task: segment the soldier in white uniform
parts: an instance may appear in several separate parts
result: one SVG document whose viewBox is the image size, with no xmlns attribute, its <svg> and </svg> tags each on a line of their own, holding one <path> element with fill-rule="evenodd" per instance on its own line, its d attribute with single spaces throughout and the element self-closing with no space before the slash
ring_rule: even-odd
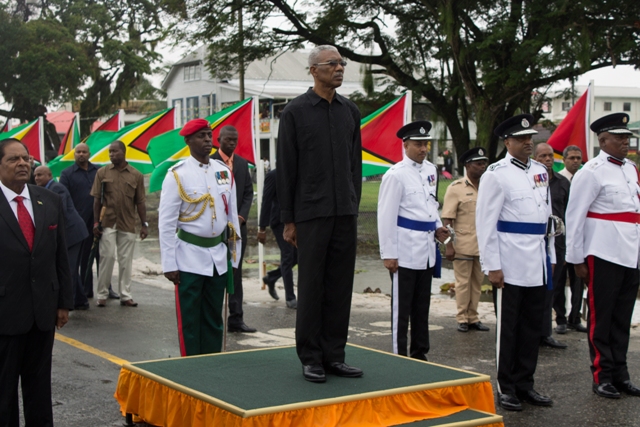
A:
<svg viewBox="0 0 640 427">
<path fill-rule="evenodd" d="M 587 324 L 594 394 L 608 398 L 620 398 L 620 391 L 640 397 L 640 389 L 630 381 L 626 359 L 629 342 L 630 324 L 639 285 L 638 259 L 640 250 L 640 180 L 636 166 L 625 158 L 628 152 L 630 132 L 627 127 L 629 116 L 623 113 L 614 113 L 601 118 L 592 123 L 590 127 L 597 135 L 601 150 L 598 156 L 588 162 L 574 175 L 566 214 L 568 221 L 566 262 L 574 264 L 575 272 L 588 286 L 588 302 L 589 312 Z"/>
<path fill-rule="evenodd" d="M 436 239 L 443 241 L 449 236 L 448 230 L 444 228 L 438 214 L 437 187 L 437 171 L 435 166 L 425 159 L 428 151 L 429 131 L 432 125 L 427 121 L 418 121 L 406 125 L 397 132 L 397 136 L 403 140 L 405 155 L 403 160 L 389 169 L 383 177 L 379 193 L 378 210 L 378 231 L 381 256 L 392 277 L 392 333 L 394 353 L 407 356 L 407 333 L 410 320 L 411 327 L 410 357 L 426 361 L 429 347 L 428 317 L 429 313 L 432 279 L 436 258 Z"/>
<path fill-rule="evenodd" d="M 476 211 L 476 223 L 481 265 L 490 282 L 497 288 L 497 335 L 496 354 L 497 364 L 498 402 L 503 409 L 517 411 L 522 410 L 521 400 L 540 406 L 552 406 L 552 399 L 539 394 L 533 389 L 543 317 L 546 285 L 553 287 L 551 263 L 555 263 L 555 255 L 553 237 L 546 239 L 549 218 L 552 212 L 549 188 L 549 178 L 546 166 L 529 158 L 533 152 L 532 134 L 538 133 L 531 127 L 534 119 L 529 113 L 510 118 L 502 123 L 493 132 L 503 139 L 508 152 L 505 158 L 491 165 L 481 178 Z"/>
<path fill-rule="evenodd" d="M 233 293 L 232 267 L 237 267 L 241 246 L 237 231 L 239 227 L 236 204 L 236 193 L 232 176 L 225 163 L 208 159 L 212 149 L 212 132 L 207 121 L 203 119 L 196 119 L 187 123 L 180 132 L 190 150 L 191 156 L 170 169 L 163 183 L 159 212 L 159 234 L 163 272 L 166 278 L 175 284 L 177 320 L 181 355 L 185 356 L 221 352 L 223 332 L 223 311 L 224 292 Z"/>
</svg>

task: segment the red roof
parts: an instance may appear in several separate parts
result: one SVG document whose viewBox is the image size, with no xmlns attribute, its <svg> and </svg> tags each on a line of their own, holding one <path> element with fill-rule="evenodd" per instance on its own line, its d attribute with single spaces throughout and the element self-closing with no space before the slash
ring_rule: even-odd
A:
<svg viewBox="0 0 640 427">
<path fill-rule="evenodd" d="M 75 113 L 67 111 L 60 111 L 56 112 L 46 113 L 46 119 L 50 122 L 54 124 L 56 128 L 56 132 L 60 134 L 65 134 L 68 130 L 74 117 Z"/>
</svg>

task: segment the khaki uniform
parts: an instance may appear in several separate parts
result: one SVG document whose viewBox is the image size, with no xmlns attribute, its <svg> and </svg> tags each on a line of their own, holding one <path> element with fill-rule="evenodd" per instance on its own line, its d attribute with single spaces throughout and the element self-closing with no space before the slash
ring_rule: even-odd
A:
<svg viewBox="0 0 640 427">
<path fill-rule="evenodd" d="M 456 319 L 458 323 L 475 323 L 479 321 L 477 309 L 481 292 L 481 287 L 484 276 L 480 265 L 475 220 L 478 191 L 467 178 L 461 178 L 451 183 L 446 192 L 441 217 L 445 219 L 450 219 L 454 221 L 453 227 L 456 234 L 456 239 L 454 243 L 455 257 L 453 263 L 455 279 L 455 288 L 457 308 L 457 314 Z"/>
</svg>

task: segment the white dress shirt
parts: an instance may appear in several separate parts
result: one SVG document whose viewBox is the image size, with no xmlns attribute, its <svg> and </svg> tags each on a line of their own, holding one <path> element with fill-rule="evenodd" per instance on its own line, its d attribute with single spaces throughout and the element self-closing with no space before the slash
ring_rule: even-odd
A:
<svg viewBox="0 0 640 427">
<path fill-rule="evenodd" d="M 435 266 L 436 252 L 435 232 L 414 230 L 398 226 L 398 216 L 411 220 L 425 222 L 436 222 L 436 228 L 442 227 L 442 223 L 438 214 L 437 189 L 437 171 L 435 166 L 426 160 L 422 163 L 417 163 L 405 156 L 403 160 L 389 169 L 384 175 L 380 187 L 378 205 L 378 230 L 381 259 L 397 259 L 400 267 L 422 270 Z"/>
<path fill-rule="evenodd" d="M 588 212 L 605 214 L 629 212 L 636 214 L 640 211 L 640 190 L 638 173 L 634 164 L 624 159 L 622 166 L 609 161 L 609 155 L 602 150 L 598 156 L 587 162 L 583 168 L 576 173 L 572 181 L 570 196 L 566 213 L 567 223 L 567 246 L 566 261 L 575 264 L 584 263 L 587 256 L 592 255 L 616 264 L 631 268 L 637 268 L 640 251 L 640 224 L 591 218 L 587 217 Z"/>
<path fill-rule="evenodd" d="M 550 237 L 549 246 L 545 247 L 545 236 L 534 234 L 518 234 L 497 231 L 497 220 L 520 223 L 547 224 L 549 217 L 552 213 L 548 171 L 544 165 L 531 159 L 524 169 L 513 163 L 518 161 L 508 153 L 505 158 L 491 165 L 481 177 L 476 212 L 476 222 L 480 259 L 485 274 L 497 270 L 502 270 L 505 282 L 512 285 L 527 287 L 542 286 L 547 275 L 546 258 L 548 249 L 552 264 L 555 263 L 554 239 Z"/>
<path fill-rule="evenodd" d="M 221 275 L 227 272 L 227 248 L 225 244 L 220 244 L 211 248 L 205 248 L 188 243 L 178 238 L 175 232 L 178 228 L 197 236 L 210 238 L 218 236 L 223 233 L 228 222 L 232 223 L 239 236 L 240 228 L 237 213 L 235 183 L 230 179 L 221 183 L 216 177 L 216 172 L 226 171 L 229 177 L 233 175 L 221 161 L 210 160 L 208 165 L 199 163 L 195 158 L 190 157 L 169 170 L 163 182 L 159 212 L 159 234 L 163 272 L 182 271 L 212 277 L 214 269 Z M 192 198 L 198 198 L 208 193 L 214 197 L 215 211 L 209 206 L 208 200 L 203 214 L 194 221 L 187 222 L 179 221 L 178 217 L 184 212 L 193 211 L 189 216 L 198 213 L 202 206 L 202 202 L 195 206 L 185 202 L 179 197 L 178 186 L 172 170 L 177 170 L 183 190 Z M 233 267 L 237 267 L 241 251 L 241 242 L 238 236 L 236 243 L 236 259 L 232 261 Z"/>
<path fill-rule="evenodd" d="M 567 170 L 566 166 L 564 169 L 557 173 L 565 177 L 570 181 L 572 181 L 574 174 L 573 174 Z"/>
<path fill-rule="evenodd" d="M 28 185 L 25 184 L 23 190 L 19 195 L 12 190 L 7 187 L 0 181 L 0 186 L 17 220 L 18 216 L 17 211 L 18 205 L 17 201 L 14 200 L 16 196 L 20 195 L 24 198 L 23 203 L 31 218 L 35 226 L 33 208 L 29 190 L 28 189 Z"/>
</svg>

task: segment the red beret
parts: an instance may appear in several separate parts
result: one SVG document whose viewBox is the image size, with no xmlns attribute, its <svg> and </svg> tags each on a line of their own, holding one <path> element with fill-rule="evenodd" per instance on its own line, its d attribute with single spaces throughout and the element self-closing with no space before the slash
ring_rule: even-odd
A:
<svg viewBox="0 0 640 427">
<path fill-rule="evenodd" d="M 178 135 L 185 136 L 189 136 L 205 128 L 209 128 L 210 126 L 207 120 L 200 118 L 199 118 L 188 121 L 180 131 Z"/>
</svg>

